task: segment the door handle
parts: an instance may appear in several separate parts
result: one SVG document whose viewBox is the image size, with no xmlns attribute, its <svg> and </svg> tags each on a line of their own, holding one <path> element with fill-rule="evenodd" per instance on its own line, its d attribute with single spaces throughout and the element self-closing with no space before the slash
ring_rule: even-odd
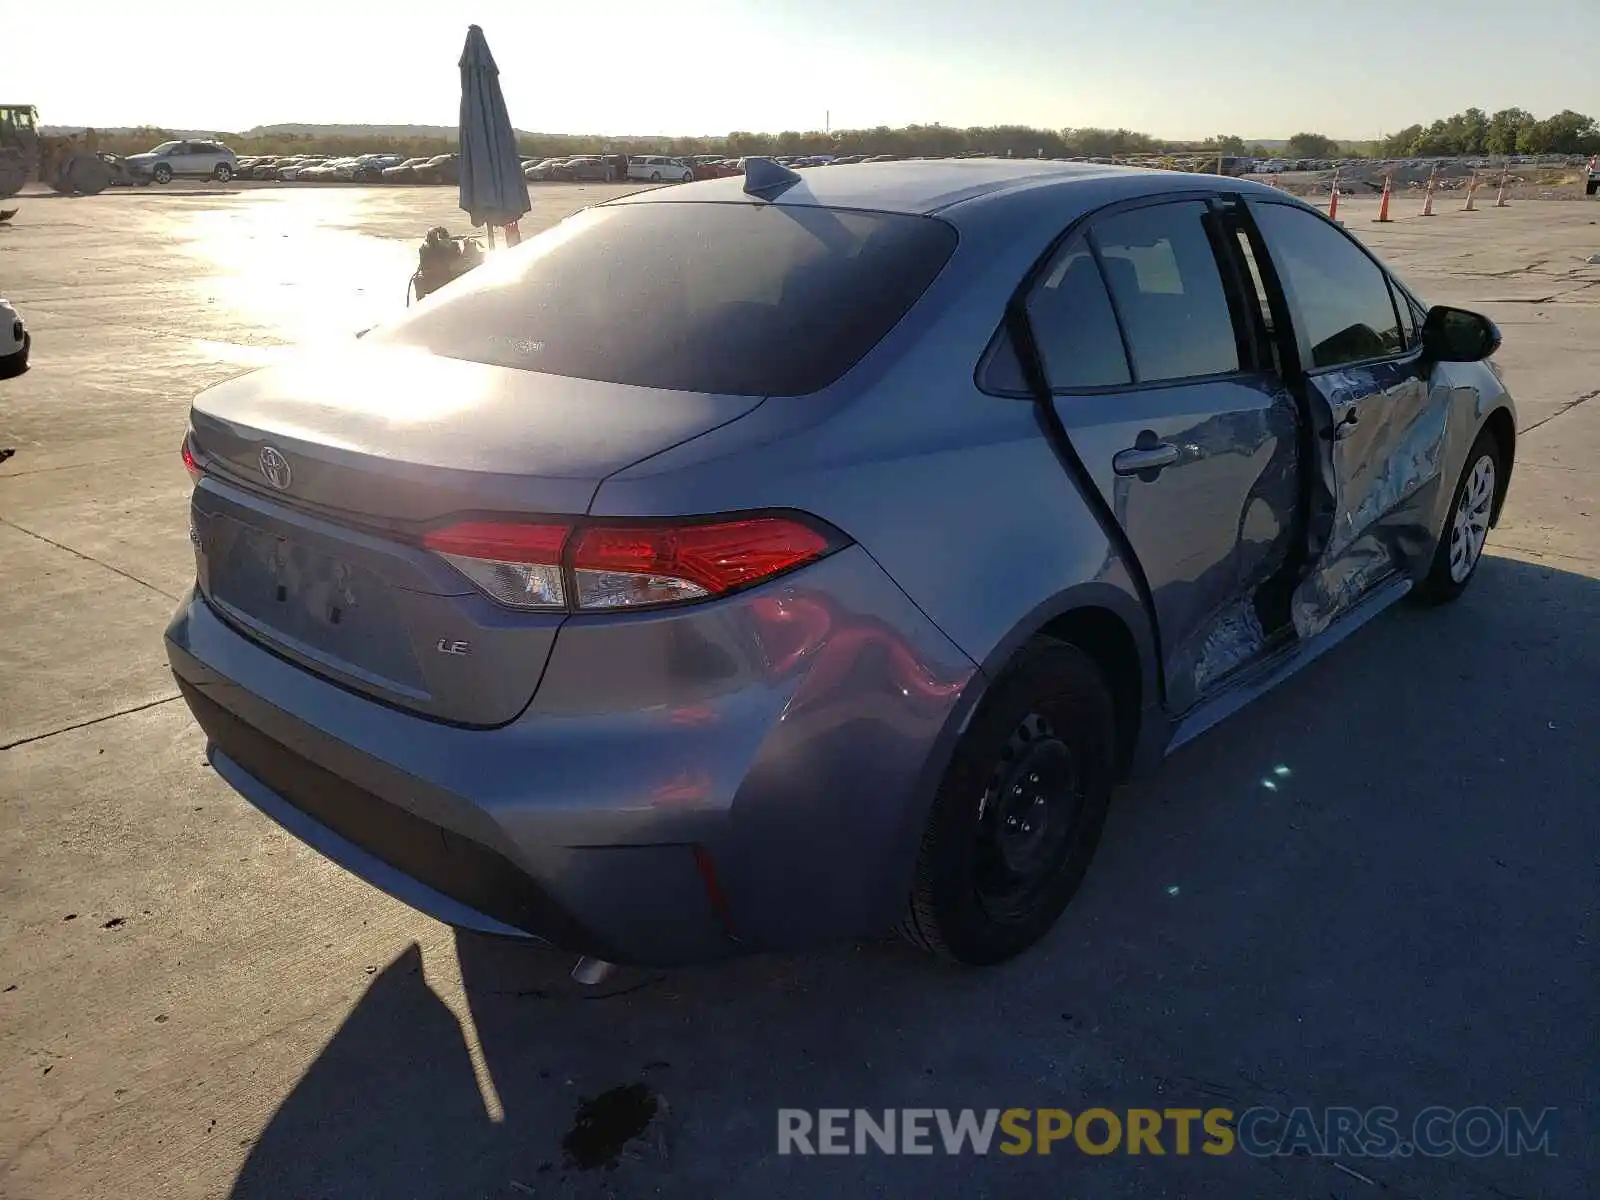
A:
<svg viewBox="0 0 1600 1200">
<path fill-rule="evenodd" d="M 1149 446 L 1138 446 L 1120 451 L 1113 458 L 1113 469 L 1119 476 L 1153 474 L 1178 462 L 1182 455 L 1179 447 L 1171 443 L 1164 442 Z"/>
</svg>

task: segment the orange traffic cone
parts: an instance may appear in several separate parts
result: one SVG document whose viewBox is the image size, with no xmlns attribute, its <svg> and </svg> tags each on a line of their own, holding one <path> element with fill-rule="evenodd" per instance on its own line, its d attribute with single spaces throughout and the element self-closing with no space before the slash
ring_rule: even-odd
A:
<svg viewBox="0 0 1600 1200">
<path fill-rule="evenodd" d="M 1391 192 L 1391 172 L 1386 172 L 1381 199 L 1379 215 L 1373 220 L 1380 223 L 1391 223 L 1389 211 Z"/>
<path fill-rule="evenodd" d="M 1471 212 L 1476 211 L 1475 204 L 1475 195 L 1478 185 L 1478 179 L 1477 172 L 1474 171 L 1469 182 L 1467 198 L 1463 211 Z"/>
<path fill-rule="evenodd" d="M 1338 173 L 1336 169 L 1333 177 L 1328 216 L 1330 220 L 1337 221 L 1339 190 Z"/>
<path fill-rule="evenodd" d="M 1506 207 L 1510 205 L 1507 196 L 1509 164 L 1503 167 L 1502 176 L 1499 185 L 1495 207 Z"/>
<path fill-rule="evenodd" d="M 1437 165 L 1430 172 L 1426 185 L 1425 200 L 1421 215 L 1427 217 L 1434 215 L 1433 208 L 1433 203 L 1437 171 Z"/>
</svg>

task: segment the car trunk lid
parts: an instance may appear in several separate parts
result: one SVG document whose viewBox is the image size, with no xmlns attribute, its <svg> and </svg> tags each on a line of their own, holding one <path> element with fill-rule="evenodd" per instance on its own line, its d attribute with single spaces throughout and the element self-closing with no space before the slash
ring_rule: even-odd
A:
<svg viewBox="0 0 1600 1200">
<path fill-rule="evenodd" d="M 209 389 L 193 403 L 192 446 L 205 477 L 195 492 L 192 511 L 201 593 L 242 632 L 317 673 L 397 706 L 458 723 L 493 726 L 513 719 L 531 699 L 563 614 L 510 610 L 488 599 L 448 563 L 420 546 L 425 530 L 461 514 L 582 515 L 604 477 L 749 412 L 760 398 L 706 395 L 593 382 L 450 359 L 416 351 L 362 348 L 301 358 Z"/>
</svg>

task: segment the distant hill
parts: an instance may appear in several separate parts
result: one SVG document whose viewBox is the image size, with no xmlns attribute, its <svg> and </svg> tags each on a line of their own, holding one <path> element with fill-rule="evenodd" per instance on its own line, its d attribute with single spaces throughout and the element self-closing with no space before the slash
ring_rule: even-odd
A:
<svg viewBox="0 0 1600 1200">
<path fill-rule="evenodd" d="M 173 139 L 211 139 L 226 135 L 215 129 L 183 129 L 171 130 L 161 129 L 161 133 Z M 97 135 L 114 137 L 131 135 L 142 131 L 149 132 L 152 127 L 118 127 L 96 126 Z M 42 133 L 48 135 L 59 135 L 82 134 L 85 130 L 86 126 L 68 126 L 43 124 L 38 127 Z"/>
<path fill-rule="evenodd" d="M 358 137 L 363 136 L 402 139 L 445 138 L 454 140 L 458 132 L 457 126 L 422 125 L 316 124 L 283 123 L 258 126 L 242 132 L 243 137 L 295 136 L 300 137 Z M 518 130 L 519 135 L 526 133 Z"/>
</svg>

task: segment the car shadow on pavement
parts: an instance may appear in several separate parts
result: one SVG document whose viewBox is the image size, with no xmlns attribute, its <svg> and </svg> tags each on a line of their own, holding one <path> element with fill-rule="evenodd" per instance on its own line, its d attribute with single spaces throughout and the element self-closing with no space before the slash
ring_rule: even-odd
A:
<svg viewBox="0 0 1600 1200">
<path fill-rule="evenodd" d="M 777 1108 L 1100 1106 L 1390 1105 L 1413 1114 L 1430 1104 L 1580 1107 L 1589 1082 L 1579 1045 L 1590 1028 L 1580 961 L 1600 824 L 1594 805 L 1593 679 L 1600 678 L 1600 579 L 1495 556 L 1460 603 L 1432 612 L 1402 605 L 1278 691 L 1180 753 L 1154 778 L 1123 789 L 1085 886 L 1045 945 L 1014 963 L 980 973 L 944 967 L 891 940 L 834 946 L 803 956 L 762 956 L 674 972 L 623 970 L 594 990 L 570 983 L 571 958 L 497 939 L 458 933 L 455 944 L 474 1036 L 430 987 L 416 945 L 386 966 L 262 1131 L 233 1187 L 236 1200 L 264 1197 L 929 1194 L 1053 1194 L 1230 1196 L 1357 1195 L 1326 1158 L 1087 1156 L 794 1158 L 776 1154 Z M 1399 1194 L 1580 1194 L 1589 1152 L 1573 1143 L 1557 1158 L 1366 1159 L 1354 1170 Z"/>
</svg>

